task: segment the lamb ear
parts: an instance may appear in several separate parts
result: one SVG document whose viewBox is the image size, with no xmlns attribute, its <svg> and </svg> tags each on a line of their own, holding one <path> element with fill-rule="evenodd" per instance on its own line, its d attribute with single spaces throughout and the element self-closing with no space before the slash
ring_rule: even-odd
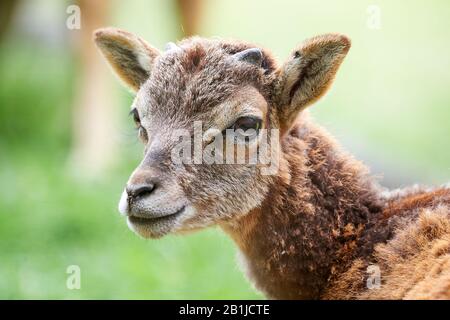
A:
<svg viewBox="0 0 450 320">
<path fill-rule="evenodd" d="M 122 30 L 113 28 L 105 28 L 94 31 L 94 41 L 121 80 L 134 91 L 136 92 L 145 81 L 149 78 L 153 64 L 157 56 L 160 54 L 158 50 L 150 45 L 142 39 L 132 34 Z"/>
<path fill-rule="evenodd" d="M 327 91 L 331 84 L 339 67 L 350 48 L 351 42 L 346 36 L 337 34 L 325 34 L 307 40 L 303 43 L 292 53 L 291 58 L 280 68 L 280 90 L 281 122 L 288 126 L 293 122 L 299 112 L 320 98 Z"/>
</svg>

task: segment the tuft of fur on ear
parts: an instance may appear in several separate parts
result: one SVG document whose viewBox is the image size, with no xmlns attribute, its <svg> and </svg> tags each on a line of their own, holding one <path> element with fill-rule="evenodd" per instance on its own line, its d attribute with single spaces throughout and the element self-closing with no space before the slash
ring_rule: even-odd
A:
<svg viewBox="0 0 450 320">
<path fill-rule="evenodd" d="M 346 36 L 338 34 L 326 34 L 311 38 L 302 43 L 298 48 L 293 51 L 290 58 L 280 69 L 280 106 L 281 122 L 284 126 L 289 127 L 300 111 L 316 101 L 325 94 L 332 82 L 339 67 L 350 48 L 351 42 Z"/>
<path fill-rule="evenodd" d="M 94 41 L 121 80 L 135 92 L 139 89 L 142 84 L 147 80 L 150 75 L 153 64 L 158 55 L 160 54 L 158 50 L 150 45 L 142 39 L 132 34 L 122 30 L 114 28 L 104 28 L 94 31 Z"/>
</svg>

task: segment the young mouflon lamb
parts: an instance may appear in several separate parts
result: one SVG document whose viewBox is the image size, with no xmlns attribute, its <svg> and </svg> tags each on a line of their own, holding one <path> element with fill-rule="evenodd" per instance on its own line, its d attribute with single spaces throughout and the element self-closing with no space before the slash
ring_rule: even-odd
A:
<svg viewBox="0 0 450 320">
<path fill-rule="evenodd" d="M 126 217 L 130 228 L 143 237 L 156 238 L 171 233 L 181 233 L 218 224 L 238 246 L 246 273 L 257 288 L 271 299 L 450 299 L 450 189 L 446 187 L 432 189 L 414 188 L 389 192 L 384 191 L 369 174 L 367 168 L 344 151 L 325 130 L 311 122 L 305 109 L 321 97 L 331 85 L 337 70 L 350 48 L 350 39 L 340 34 L 327 34 L 309 39 L 296 48 L 284 64 L 278 65 L 269 51 L 247 43 L 194 37 L 175 44 L 170 43 L 162 53 L 137 36 L 118 29 L 106 28 L 95 31 L 95 42 L 120 78 L 137 94 L 131 110 L 145 149 L 143 160 L 130 177 L 118 208 Z M 271 156 L 276 155 L 276 171 L 263 173 L 268 163 L 207 163 L 195 161 L 179 163 L 172 158 L 180 140 L 172 134 L 181 128 L 187 133 L 188 141 L 194 140 L 194 122 L 202 122 L 202 133 L 214 129 L 218 137 L 231 130 L 245 135 L 231 141 L 243 147 L 247 155 L 269 158 L 269 148 L 261 148 L 263 132 L 268 132 Z M 213 142 L 204 134 L 193 148 L 205 149 Z"/>
</svg>

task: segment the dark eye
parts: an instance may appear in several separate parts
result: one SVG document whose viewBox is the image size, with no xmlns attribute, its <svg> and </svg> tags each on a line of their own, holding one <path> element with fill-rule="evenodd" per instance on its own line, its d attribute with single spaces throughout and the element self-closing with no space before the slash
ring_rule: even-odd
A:
<svg viewBox="0 0 450 320">
<path fill-rule="evenodd" d="M 256 133 L 258 132 L 261 126 L 262 120 L 258 118 L 254 117 L 242 117 L 237 119 L 235 123 L 233 124 L 232 129 L 236 130 L 240 130 L 239 129 L 243 131 L 252 130 L 256 131 Z"/>
<path fill-rule="evenodd" d="M 140 126 L 140 119 L 139 114 L 136 108 L 134 108 L 130 111 L 130 115 L 132 116 L 136 126 L 138 129 Z"/>
<path fill-rule="evenodd" d="M 131 117 L 132 116 L 136 126 L 136 128 L 138 131 L 138 135 L 142 142 L 146 143 L 148 139 L 147 131 L 145 129 L 141 124 L 139 115 L 137 110 L 134 108 L 130 113 Z"/>
<path fill-rule="evenodd" d="M 256 117 L 246 116 L 248 117 L 242 117 L 237 119 L 234 124 L 230 128 L 234 131 L 235 142 L 241 141 L 242 142 L 249 142 L 253 138 L 257 136 L 261 127 L 262 120 Z"/>
</svg>

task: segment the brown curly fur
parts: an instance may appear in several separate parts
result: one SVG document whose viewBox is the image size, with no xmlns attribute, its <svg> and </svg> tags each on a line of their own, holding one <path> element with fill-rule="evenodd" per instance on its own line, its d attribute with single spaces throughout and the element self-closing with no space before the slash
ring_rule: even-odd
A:
<svg viewBox="0 0 450 320">
<path fill-rule="evenodd" d="M 248 274 L 258 288 L 272 298 L 295 299 L 450 299 L 450 189 L 443 188 L 431 191 L 418 191 L 386 198 L 362 165 L 340 150 L 326 133 L 307 121 L 301 119 L 286 139 L 284 149 L 286 161 L 278 181 L 271 190 L 263 206 L 245 217 L 238 223 L 224 228 L 238 244 L 244 256 Z M 377 265 L 381 272 L 381 286 L 378 290 L 366 288 L 367 270 L 368 265 Z M 298 158 L 296 154 L 307 154 L 308 158 Z"/>
</svg>

